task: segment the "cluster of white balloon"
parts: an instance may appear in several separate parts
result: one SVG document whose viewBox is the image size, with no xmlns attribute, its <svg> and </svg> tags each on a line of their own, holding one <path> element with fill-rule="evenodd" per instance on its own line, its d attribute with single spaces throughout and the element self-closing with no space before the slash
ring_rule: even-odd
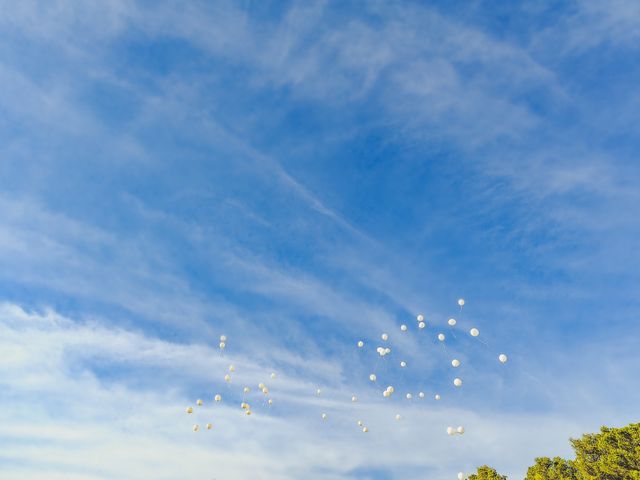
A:
<svg viewBox="0 0 640 480">
<path fill-rule="evenodd" d="M 251 406 L 245 401 L 247 395 L 251 393 L 251 388 L 248 386 L 244 386 L 242 390 L 242 398 L 240 404 L 240 409 L 248 416 L 252 415 Z M 264 382 L 259 382 L 258 388 L 264 396 L 266 400 L 266 404 L 269 408 L 273 405 L 273 401 L 269 396 L 270 391 Z M 231 374 L 236 371 L 236 367 L 232 364 L 228 368 L 228 372 L 224 376 L 224 381 L 230 386 L 232 379 Z M 226 335 L 220 335 L 219 350 L 223 353 L 227 344 L 227 339 Z M 214 403 L 220 403 L 223 399 L 221 393 L 216 393 L 213 398 Z M 194 408 L 190 406 L 186 408 L 186 413 L 190 415 L 194 415 Z M 196 407 L 201 407 L 205 404 L 201 398 L 196 401 Z M 196 423 L 192 428 L 194 432 L 198 432 L 200 429 L 200 425 Z M 270 373 L 270 380 L 274 380 L 278 377 L 275 372 Z M 213 423 L 206 423 L 205 428 L 210 431 L 213 427 Z"/>
<path fill-rule="evenodd" d="M 450 426 L 446 428 L 446 433 L 451 436 L 462 435 L 465 433 L 465 427 L 461 425 L 457 427 Z M 376 347 L 376 351 L 380 360 L 391 354 L 391 348 L 384 344 Z M 424 330 L 427 326 L 424 314 L 418 314 L 416 318 L 418 330 Z M 382 392 L 383 398 L 389 398 L 394 394 L 395 390 L 394 385 L 388 385 Z M 479 328 L 473 327 L 469 329 L 469 335 L 474 338 L 478 338 L 480 334 Z M 463 380 L 457 375 L 452 381 L 454 387 L 461 388 L 463 384 Z M 461 361 L 457 358 L 451 359 L 451 367 L 458 369 L 461 365 Z M 368 379 L 375 384 L 378 380 L 378 376 L 374 368 Z M 357 420 L 357 424 L 361 429 L 365 433 L 369 432 L 369 428 L 365 425 L 362 420 Z M 506 354 L 500 353 L 497 358 L 499 362 L 503 364 L 507 362 L 508 358 Z M 449 327 L 456 327 L 459 321 L 453 318 L 449 318 L 447 322 Z M 461 314 L 466 301 L 461 297 L 457 302 Z M 436 337 L 439 342 L 446 342 L 446 335 L 443 333 L 438 333 Z M 382 333 L 380 337 L 383 342 L 389 342 L 389 333 Z M 400 331 L 405 334 L 409 329 L 406 324 L 400 324 Z M 359 340 L 356 345 L 360 349 L 365 348 L 365 341 Z M 407 363 L 404 359 L 398 363 L 402 369 L 407 368 Z M 328 421 L 328 415 L 324 411 L 321 415 L 322 421 Z M 417 395 L 419 399 L 424 399 L 426 395 L 421 390 Z M 405 396 L 408 401 L 413 399 L 413 393 L 407 393 Z M 395 413 L 395 419 L 399 421 L 404 417 L 399 413 Z M 461 472 L 458 472 L 458 479 L 462 480 L 467 477 Z M 441 395 L 436 392 L 433 398 L 437 401 L 441 399 Z M 354 394 L 351 399 L 353 403 L 357 401 L 357 398 Z M 321 395 L 321 389 L 317 389 L 316 395 Z M 485 342 L 479 340 L 483 345 L 488 346 Z M 453 337 L 456 338 L 455 334 L 452 330 Z"/>
</svg>

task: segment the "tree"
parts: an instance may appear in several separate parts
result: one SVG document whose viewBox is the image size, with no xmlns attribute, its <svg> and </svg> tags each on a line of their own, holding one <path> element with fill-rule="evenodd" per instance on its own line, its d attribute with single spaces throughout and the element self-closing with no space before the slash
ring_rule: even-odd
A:
<svg viewBox="0 0 640 480">
<path fill-rule="evenodd" d="M 600 433 L 594 434 L 586 434 L 580 439 L 572 439 L 571 443 L 576 453 L 576 459 L 574 463 L 578 472 L 580 480 L 640 480 L 640 423 L 635 423 L 622 428 L 612 428 L 602 427 Z"/>
<path fill-rule="evenodd" d="M 572 461 L 568 461 L 558 457 L 551 459 L 547 457 L 540 457 L 535 459 L 535 464 L 528 469 L 525 480 L 578 480 L 577 470 Z"/>
<path fill-rule="evenodd" d="M 488 466 L 485 465 L 478 468 L 476 474 L 469 475 L 469 480 L 507 480 L 507 477 L 499 474 L 496 470 Z"/>
<path fill-rule="evenodd" d="M 570 440 L 576 455 L 575 460 L 566 460 L 559 457 L 550 458 L 546 457 L 535 458 L 535 464 L 528 469 L 525 480 L 640 480 L 640 422 L 620 428 L 614 428 L 602 427 L 600 433 L 586 434 L 579 439 Z M 478 468 L 477 473 L 469 476 L 469 480 L 506 480 L 506 476 L 499 475 L 494 469 L 485 465 Z"/>
</svg>

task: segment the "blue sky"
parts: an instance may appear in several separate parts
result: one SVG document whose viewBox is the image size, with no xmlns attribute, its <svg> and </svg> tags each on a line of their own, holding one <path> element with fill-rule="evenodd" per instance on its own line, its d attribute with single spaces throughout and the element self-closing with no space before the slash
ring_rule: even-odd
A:
<svg viewBox="0 0 640 480">
<path fill-rule="evenodd" d="M 636 421 L 640 401 L 638 295 L 640 285 L 639 214 L 640 9 L 636 2 L 261 2 L 1 2 L 0 27 L 0 466 L 3 478 L 128 479 L 158 478 L 231 479 L 448 479 L 486 462 L 518 479 L 537 455 L 570 455 L 568 438 L 600 427 Z M 390 333 L 394 352 L 378 373 L 401 392 L 425 390 L 429 401 L 385 401 L 367 379 L 382 331 Z M 263 381 L 272 370 L 279 373 L 270 390 L 275 404 L 248 419 L 238 413 L 238 387 Z M 196 421 L 214 420 L 214 431 L 194 434 L 183 410 L 200 397 L 208 402 Z M 462 359 L 463 389 L 452 387 L 451 357 Z M 238 367 L 233 390 L 221 379 L 231 361 Z M 443 431 L 449 425 L 465 424 L 466 435 L 451 440 Z M 414 318 L 419 311 L 427 315 L 427 329 L 418 332 Z M 471 325 L 480 328 L 482 344 L 464 334 Z M 230 338 L 223 358 L 216 344 L 221 333 Z M 354 425 L 361 416 L 371 427 L 366 437 Z M 228 401 L 214 408 L 210 399 L 220 390 Z M 447 331 L 446 318 L 458 317 L 460 330 Z M 439 331 L 447 332 L 446 348 L 434 339 Z M 503 350 L 510 358 L 505 366 L 495 360 Z M 462 314 L 455 303 L 460 296 L 468 300 Z M 406 372 L 396 366 L 400 357 L 408 359 Z M 365 352 L 354 348 L 358 339 L 366 341 Z"/>
</svg>

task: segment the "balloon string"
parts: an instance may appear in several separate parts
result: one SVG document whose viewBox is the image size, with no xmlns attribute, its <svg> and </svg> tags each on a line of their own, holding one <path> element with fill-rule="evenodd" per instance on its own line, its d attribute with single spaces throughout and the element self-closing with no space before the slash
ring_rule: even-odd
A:
<svg viewBox="0 0 640 480">
<path fill-rule="evenodd" d="M 378 357 L 374 365 L 373 372 L 372 372 L 375 376 L 377 371 L 378 365 L 381 359 L 381 357 L 378 353 Z"/>
<path fill-rule="evenodd" d="M 449 326 L 450 332 L 453 338 L 457 340 L 457 338 L 455 334 L 455 331 L 453 326 Z"/>
</svg>

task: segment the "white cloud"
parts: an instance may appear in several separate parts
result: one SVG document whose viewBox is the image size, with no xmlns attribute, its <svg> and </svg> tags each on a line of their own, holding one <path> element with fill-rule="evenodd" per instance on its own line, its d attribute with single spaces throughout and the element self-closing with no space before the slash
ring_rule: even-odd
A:
<svg viewBox="0 0 640 480">
<path fill-rule="evenodd" d="M 405 473 L 408 478 L 450 478 L 453 472 L 487 462 L 509 473 L 521 472 L 534 455 L 568 453 L 567 436 L 580 434 L 585 421 L 552 414 L 514 414 L 487 410 L 455 409 L 428 401 L 411 405 L 400 399 L 384 404 L 375 390 L 362 390 L 359 404 L 352 406 L 348 399 L 353 392 L 348 377 L 327 386 L 323 399 L 312 395 L 313 382 L 294 374 L 294 365 L 283 366 L 276 381 L 267 379 L 276 403 L 269 414 L 256 393 L 249 401 L 255 404 L 255 416 L 245 417 L 233 405 L 240 397 L 227 390 L 220 378 L 230 361 L 237 365 L 233 389 L 262 380 L 270 370 L 245 357 L 220 358 L 215 348 L 167 342 L 130 331 L 65 318 L 52 311 L 30 314 L 12 303 L 0 306 L 0 376 L 3 394 L 0 400 L 0 431 L 5 478 L 81 478 L 92 479 L 125 478 L 224 478 L 236 479 L 253 478 L 358 478 L 354 471 L 370 469 Z M 448 424 L 464 424 L 468 430 L 464 437 L 451 439 L 443 431 Z M 189 418 L 183 410 L 199 395 L 208 403 Z M 216 425 L 212 431 L 190 432 L 191 422 L 204 423 L 210 419 Z M 365 436 L 355 426 L 356 419 L 363 419 L 372 430 Z M 212 406 L 212 392 L 222 389 L 224 404 Z M 321 410 L 329 413 L 330 421 L 323 424 L 319 418 Z M 316 359 L 305 359 L 317 370 L 323 364 Z M 392 420 L 398 410 L 406 419 L 401 423 Z M 277 359 L 281 352 L 275 349 L 271 354 Z M 127 373 L 121 377 L 116 374 L 121 368 Z"/>
</svg>

